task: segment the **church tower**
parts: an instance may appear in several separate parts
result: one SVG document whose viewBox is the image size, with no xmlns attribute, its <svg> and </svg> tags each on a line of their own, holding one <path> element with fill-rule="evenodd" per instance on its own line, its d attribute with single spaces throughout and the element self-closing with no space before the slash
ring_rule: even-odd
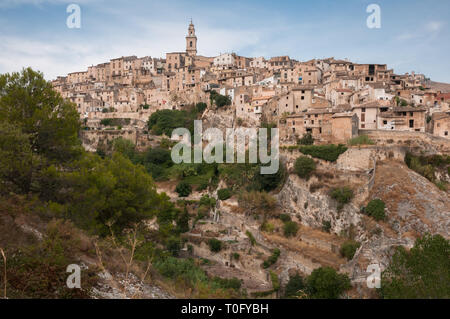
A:
<svg viewBox="0 0 450 319">
<path fill-rule="evenodd" d="M 197 54 L 197 38 L 195 34 L 195 29 L 191 18 L 191 22 L 188 29 L 188 34 L 186 37 L 186 52 L 188 56 L 196 56 Z"/>
</svg>

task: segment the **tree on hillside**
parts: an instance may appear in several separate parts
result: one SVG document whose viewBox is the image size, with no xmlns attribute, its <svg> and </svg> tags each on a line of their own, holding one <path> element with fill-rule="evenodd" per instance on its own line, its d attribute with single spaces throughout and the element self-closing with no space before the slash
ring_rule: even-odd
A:
<svg viewBox="0 0 450 319">
<path fill-rule="evenodd" d="M 74 104 L 66 101 L 54 90 L 50 82 L 45 80 L 42 73 L 34 71 L 29 67 L 19 72 L 0 75 L 0 118 L 20 128 L 23 133 L 29 135 L 29 142 L 33 151 L 51 160 L 66 162 L 80 154 L 81 150 L 78 134 L 80 126 L 79 116 Z"/>
<path fill-rule="evenodd" d="M 351 288 L 350 280 L 347 275 L 337 273 L 333 268 L 329 267 L 321 267 L 316 269 L 315 269 L 307 279 L 307 289 L 310 297 L 314 299 L 336 299 L 340 297 L 342 293 Z"/>
<path fill-rule="evenodd" d="M 417 239 L 413 248 L 408 251 L 403 246 L 398 247 L 392 258 L 389 267 L 382 273 L 381 288 L 381 294 L 384 298 L 391 299 L 409 299 L 413 298 L 424 299 L 435 299 L 439 298 L 446 299 L 450 298 L 450 241 L 444 238 L 440 235 L 433 235 L 427 234 L 422 237 Z"/>
</svg>

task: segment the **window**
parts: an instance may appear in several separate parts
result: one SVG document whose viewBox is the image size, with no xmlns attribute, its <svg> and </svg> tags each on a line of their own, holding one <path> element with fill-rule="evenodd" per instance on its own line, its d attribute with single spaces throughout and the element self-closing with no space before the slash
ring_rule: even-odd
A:
<svg viewBox="0 0 450 319">
<path fill-rule="evenodd" d="M 361 114 L 361 122 L 365 122 L 365 114 L 363 114 L 365 113 Z"/>
<path fill-rule="evenodd" d="M 365 124 L 361 124 L 361 128 L 364 129 L 365 128 Z"/>
<path fill-rule="evenodd" d="M 387 125 L 387 121 L 385 119 L 383 122 L 384 125 Z"/>
<path fill-rule="evenodd" d="M 363 114 L 366 110 L 366 108 L 362 108 L 361 112 L 363 112 Z"/>
<path fill-rule="evenodd" d="M 409 126 L 410 128 L 414 128 L 414 120 L 409 120 Z"/>
<path fill-rule="evenodd" d="M 446 136 L 448 136 L 448 131 L 445 131 L 444 134 Z"/>
<path fill-rule="evenodd" d="M 301 100 L 304 100 L 306 98 L 303 96 L 301 96 Z"/>
</svg>

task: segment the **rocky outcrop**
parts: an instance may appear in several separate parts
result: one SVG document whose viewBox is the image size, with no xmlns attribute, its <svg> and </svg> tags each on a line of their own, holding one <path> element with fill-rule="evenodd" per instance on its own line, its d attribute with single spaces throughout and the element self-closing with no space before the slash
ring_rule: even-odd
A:
<svg viewBox="0 0 450 319">
<path fill-rule="evenodd" d="M 282 208 L 283 212 L 291 215 L 293 219 L 296 219 L 304 225 L 315 228 L 321 228 L 324 221 L 330 221 L 331 225 L 331 231 L 338 234 L 348 229 L 352 225 L 357 226 L 361 221 L 358 207 L 351 203 L 347 205 L 340 211 L 337 210 L 337 204 L 330 196 L 319 191 L 314 193 L 310 192 L 310 183 L 303 180 L 294 174 L 290 174 L 284 186 L 278 196 L 278 201 Z"/>
</svg>

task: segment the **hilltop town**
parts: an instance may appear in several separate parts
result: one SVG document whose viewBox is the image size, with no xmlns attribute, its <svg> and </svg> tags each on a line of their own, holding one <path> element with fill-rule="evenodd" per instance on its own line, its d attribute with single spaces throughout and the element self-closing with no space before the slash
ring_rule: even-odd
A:
<svg viewBox="0 0 450 319">
<path fill-rule="evenodd" d="M 18 73 L 0 75 L 0 159 L 0 248 L 7 247 L 8 269 L 8 296 L 15 298 L 434 298 L 448 298 L 448 253 L 450 222 L 450 93 L 444 91 L 447 86 L 415 73 L 398 75 L 384 64 L 359 64 L 332 58 L 299 62 L 287 56 L 247 58 L 230 52 L 213 57 L 198 56 L 195 29 L 192 21 L 187 30 L 185 51 L 168 53 L 162 58 L 128 56 L 119 58 L 46 82 L 42 73 L 27 68 Z M 275 174 L 260 173 L 263 163 L 175 162 L 172 156 L 176 141 L 170 138 L 175 127 L 193 128 L 201 119 L 203 128 L 278 128 L 280 140 L 279 168 Z M 67 264 L 83 265 L 83 290 L 73 290 L 66 288 Z M 369 280 L 376 272 L 379 285 L 374 287 Z M 416 248 L 412 256 L 398 247 Z M 37 289 L 28 282 L 44 282 Z"/>
<path fill-rule="evenodd" d="M 209 93 L 213 91 L 230 98 L 230 108 L 233 113 L 234 123 L 246 126 L 259 125 L 263 122 L 276 123 L 280 130 L 281 145 L 296 144 L 297 139 L 310 132 L 316 143 L 345 143 L 363 131 L 404 132 L 425 132 L 439 137 L 450 138 L 450 94 L 433 88 L 432 83 L 425 75 L 415 73 L 398 75 L 385 64 L 358 64 L 345 60 L 337 60 L 333 58 L 297 61 L 287 56 L 273 57 L 267 60 L 263 57 L 251 58 L 225 52 L 215 57 L 206 57 L 197 54 L 197 37 L 192 22 L 187 29 L 185 52 L 167 52 L 165 58 L 127 56 L 113 59 L 108 62 L 88 67 L 87 71 L 74 72 L 53 81 L 53 86 L 65 98 L 75 103 L 87 130 L 114 130 L 99 123 L 106 119 L 128 119 L 120 128 L 145 132 L 145 123 L 153 112 L 163 109 L 179 109 L 198 102 L 210 102 Z M 133 125 L 126 125 L 132 120 Z"/>
</svg>

